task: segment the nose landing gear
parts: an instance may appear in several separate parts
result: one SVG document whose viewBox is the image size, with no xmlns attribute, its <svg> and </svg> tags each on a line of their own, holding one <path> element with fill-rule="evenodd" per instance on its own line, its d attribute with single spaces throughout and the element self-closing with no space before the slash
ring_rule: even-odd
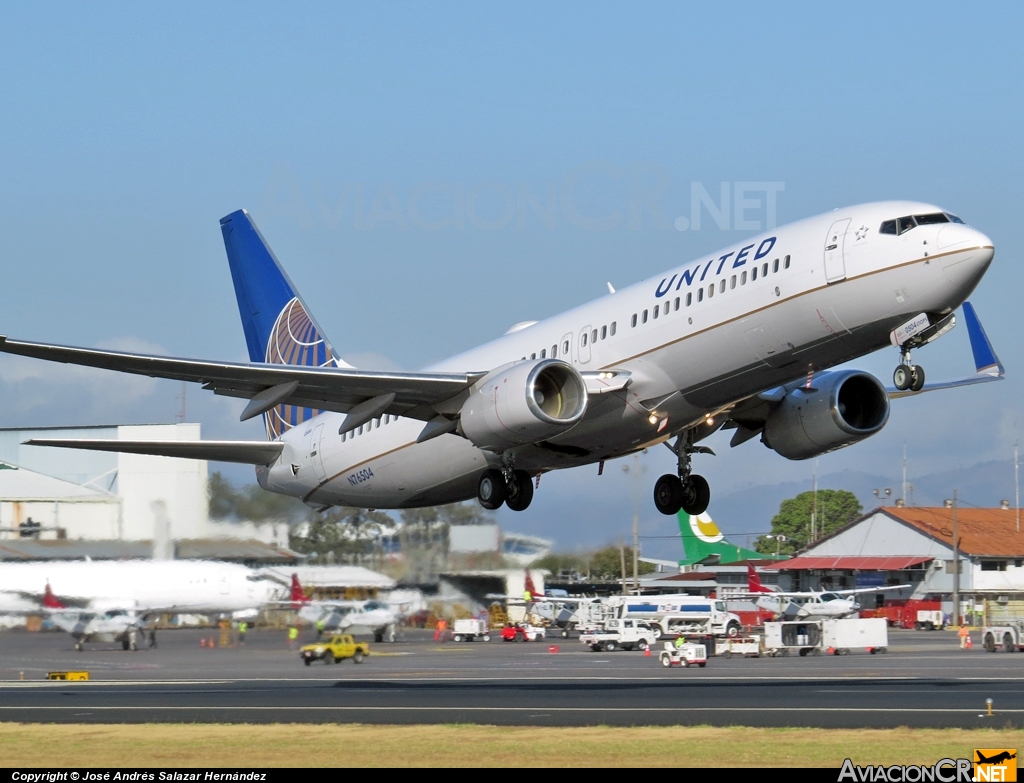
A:
<svg viewBox="0 0 1024 783">
<path fill-rule="evenodd" d="M 657 480 L 654 490 L 654 499 L 657 510 L 666 515 L 675 515 L 682 509 L 693 517 L 705 512 L 710 502 L 710 488 L 708 482 L 702 476 L 691 473 L 691 454 L 696 453 L 715 454 L 710 448 L 693 445 L 693 432 L 687 432 L 678 436 L 675 447 L 666 443 L 666 446 L 676 454 L 678 460 L 677 475 L 665 474 Z"/>
<path fill-rule="evenodd" d="M 505 504 L 513 511 L 522 511 L 529 507 L 534 493 L 533 479 L 527 472 L 514 469 L 512 459 L 503 457 L 501 469 L 488 469 L 483 472 L 478 482 L 478 500 L 485 509 L 494 510 Z"/>
<path fill-rule="evenodd" d="M 920 391 L 925 383 L 925 374 L 923 368 L 912 363 L 910 350 L 904 346 L 901 351 L 900 363 L 894 372 L 893 379 L 895 387 L 901 391 Z"/>
</svg>

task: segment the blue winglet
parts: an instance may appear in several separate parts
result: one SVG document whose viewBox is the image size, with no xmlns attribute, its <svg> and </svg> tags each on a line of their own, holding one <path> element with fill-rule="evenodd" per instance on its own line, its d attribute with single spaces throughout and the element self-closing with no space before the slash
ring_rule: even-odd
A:
<svg viewBox="0 0 1024 783">
<path fill-rule="evenodd" d="M 972 305 L 965 301 L 962 306 L 977 372 L 984 373 L 996 370 L 1000 376 L 1004 373 L 1004 369 L 996 354 L 988 337 Z"/>
</svg>

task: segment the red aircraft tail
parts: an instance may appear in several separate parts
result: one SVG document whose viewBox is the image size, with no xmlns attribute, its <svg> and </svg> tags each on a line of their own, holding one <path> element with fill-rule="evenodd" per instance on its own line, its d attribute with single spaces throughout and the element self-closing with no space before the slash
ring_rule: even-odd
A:
<svg viewBox="0 0 1024 783">
<path fill-rule="evenodd" d="M 530 594 L 531 598 L 535 600 L 544 598 L 543 594 L 538 592 L 533 581 L 529 570 L 525 570 L 525 587 L 524 592 L 528 592 Z"/>
<path fill-rule="evenodd" d="M 310 600 L 303 589 L 299 581 L 297 574 L 292 574 L 290 600 L 297 603 L 309 603 Z"/>
<path fill-rule="evenodd" d="M 65 609 L 67 608 L 53 593 L 49 582 L 47 582 L 45 587 L 42 604 L 45 608 L 52 609 Z"/>
<path fill-rule="evenodd" d="M 748 590 L 752 593 L 771 593 L 772 591 L 761 583 L 760 578 L 755 569 L 752 565 L 748 564 Z"/>
</svg>

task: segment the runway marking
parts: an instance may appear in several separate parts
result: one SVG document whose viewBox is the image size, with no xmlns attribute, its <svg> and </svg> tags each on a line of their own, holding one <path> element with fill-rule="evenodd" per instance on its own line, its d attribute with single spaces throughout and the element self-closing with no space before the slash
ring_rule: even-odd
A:
<svg viewBox="0 0 1024 783">
<path fill-rule="evenodd" d="M 223 705 L 221 706 L 95 706 L 88 709 L 96 711 L 150 712 L 157 711 L 220 711 L 227 710 L 243 712 L 299 711 L 312 712 L 342 711 L 427 712 L 459 711 L 478 712 L 535 712 L 538 707 L 442 706 L 284 706 Z M 882 713 L 954 713 L 977 714 L 977 708 L 930 708 L 782 707 L 757 707 L 755 711 L 783 713 L 789 712 Z M 581 712 L 606 713 L 610 712 L 651 713 L 741 712 L 750 714 L 752 707 L 710 707 L 559 707 L 545 708 L 552 712 L 564 713 Z M 0 706 L 0 714 L 6 711 L 70 711 L 83 709 L 79 707 L 9 706 Z M 997 709 L 997 715 L 1024 713 L 1024 709 Z"/>
</svg>

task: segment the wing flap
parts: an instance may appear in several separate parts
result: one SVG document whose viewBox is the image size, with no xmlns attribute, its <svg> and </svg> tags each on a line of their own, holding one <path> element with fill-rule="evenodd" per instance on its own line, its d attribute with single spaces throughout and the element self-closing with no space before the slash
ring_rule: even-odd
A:
<svg viewBox="0 0 1024 783">
<path fill-rule="evenodd" d="M 278 441 L 145 441 L 86 439 L 30 439 L 22 445 L 28 445 L 140 454 L 258 465 L 269 465 L 276 461 L 285 445 Z"/>
</svg>

